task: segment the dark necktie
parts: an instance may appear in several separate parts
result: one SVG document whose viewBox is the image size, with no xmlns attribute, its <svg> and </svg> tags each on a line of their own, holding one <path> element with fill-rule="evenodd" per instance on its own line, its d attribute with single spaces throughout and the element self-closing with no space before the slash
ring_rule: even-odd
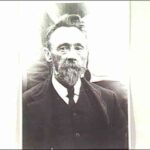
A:
<svg viewBox="0 0 150 150">
<path fill-rule="evenodd" d="M 67 88 L 68 93 L 67 97 L 69 98 L 69 106 L 72 107 L 75 103 L 73 98 L 74 96 L 74 87 L 69 87 L 71 88 Z"/>
</svg>

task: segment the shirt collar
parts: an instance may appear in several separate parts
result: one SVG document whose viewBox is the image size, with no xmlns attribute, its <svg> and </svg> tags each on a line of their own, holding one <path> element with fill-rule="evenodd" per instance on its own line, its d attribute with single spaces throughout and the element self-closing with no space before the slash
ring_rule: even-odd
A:
<svg viewBox="0 0 150 150">
<path fill-rule="evenodd" d="M 66 99 L 68 99 L 66 96 L 68 95 L 67 88 L 63 86 L 63 85 L 58 82 L 54 76 L 53 74 L 52 77 L 52 83 L 55 89 L 61 98 L 66 101 Z M 81 84 L 81 79 L 78 79 L 78 80 L 74 87 L 74 92 L 75 96 L 79 96 Z"/>
</svg>

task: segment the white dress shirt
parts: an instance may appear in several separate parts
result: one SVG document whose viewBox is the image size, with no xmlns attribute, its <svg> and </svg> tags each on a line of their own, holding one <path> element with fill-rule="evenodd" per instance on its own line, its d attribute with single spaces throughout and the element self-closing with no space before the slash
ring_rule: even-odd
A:
<svg viewBox="0 0 150 150">
<path fill-rule="evenodd" d="M 65 102 L 65 103 L 69 104 L 69 98 L 67 97 L 68 93 L 67 88 L 63 86 L 63 85 L 58 82 L 54 76 L 53 74 L 52 79 L 52 83 L 55 89 L 58 94 Z M 74 95 L 73 100 L 74 98 L 75 103 L 77 103 L 79 96 L 80 89 L 81 85 L 81 80 L 80 78 L 74 86 Z"/>
</svg>

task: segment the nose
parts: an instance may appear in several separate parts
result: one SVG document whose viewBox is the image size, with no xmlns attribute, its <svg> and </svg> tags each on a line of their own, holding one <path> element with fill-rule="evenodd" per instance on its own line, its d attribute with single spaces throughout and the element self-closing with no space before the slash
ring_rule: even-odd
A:
<svg viewBox="0 0 150 150">
<path fill-rule="evenodd" d="M 74 48 L 73 45 L 70 49 L 70 51 L 69 51 L 67 56 L 68 60 L 73 61 L 77 60 L 77 52 Z"/>
</svg>

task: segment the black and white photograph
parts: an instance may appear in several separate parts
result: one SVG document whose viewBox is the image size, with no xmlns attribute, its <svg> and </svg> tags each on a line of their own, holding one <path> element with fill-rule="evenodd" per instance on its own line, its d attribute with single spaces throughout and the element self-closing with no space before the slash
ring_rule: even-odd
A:
<svg viewBox="0 0 150 150">
<path fill-rule="evenodd" d="M 121 4 L 113 3 L 109 4 L 105 3 L 90 3 L 48 3 L 41 30 L 42 51 L 40 60 L 32 67 L 28 71 L 25 77 L 24 83 L 23 94 L 23 148 L 38 149 L 128 149 L 128 102 L 126 86 L 122 83 L 126 78 L 126 58 L 128 50 L 128 28 L 129 23 L 128 18 L 128 7 L 127 3 Z M 114 15 L 113 17 L 109 15 L 108 9 L 111 9 Z M 123 9 L 122 13 L 123 17 L 116 13 L 122 9 Z M 122 78 L 122 82 L 118 80 Z"/>
<path fill-rule="evenodd" d="M 0 118 L 4 118 L 0 127 L 0 148 L 5 149 L 48 149 L 52 150 L 59 149 L 132 149 L 149 148 L 149 133 L 148 128 L 150 124 L 148 117 L 150 113 L 149 110 L 149 94 L 148 90 L 149 72 L 148 73 L 150 55 L 149 51 L 150 35 L 149 27 L 150 23 L 149 15 L 150 2 L 118 1 L 22 1 L 10 2 L 6 2 L 0 2 L 0 14 L 2 19 L 0 32 L 2 39 L 6 41 L 1 44 L 1 48 L 4 52 L 1 61 L 3 74 L 1 83 L 2 89 L 2 109 L 0 109 Z M 9 50 L 4 51 L 4 47 Z"/>
</svg>

